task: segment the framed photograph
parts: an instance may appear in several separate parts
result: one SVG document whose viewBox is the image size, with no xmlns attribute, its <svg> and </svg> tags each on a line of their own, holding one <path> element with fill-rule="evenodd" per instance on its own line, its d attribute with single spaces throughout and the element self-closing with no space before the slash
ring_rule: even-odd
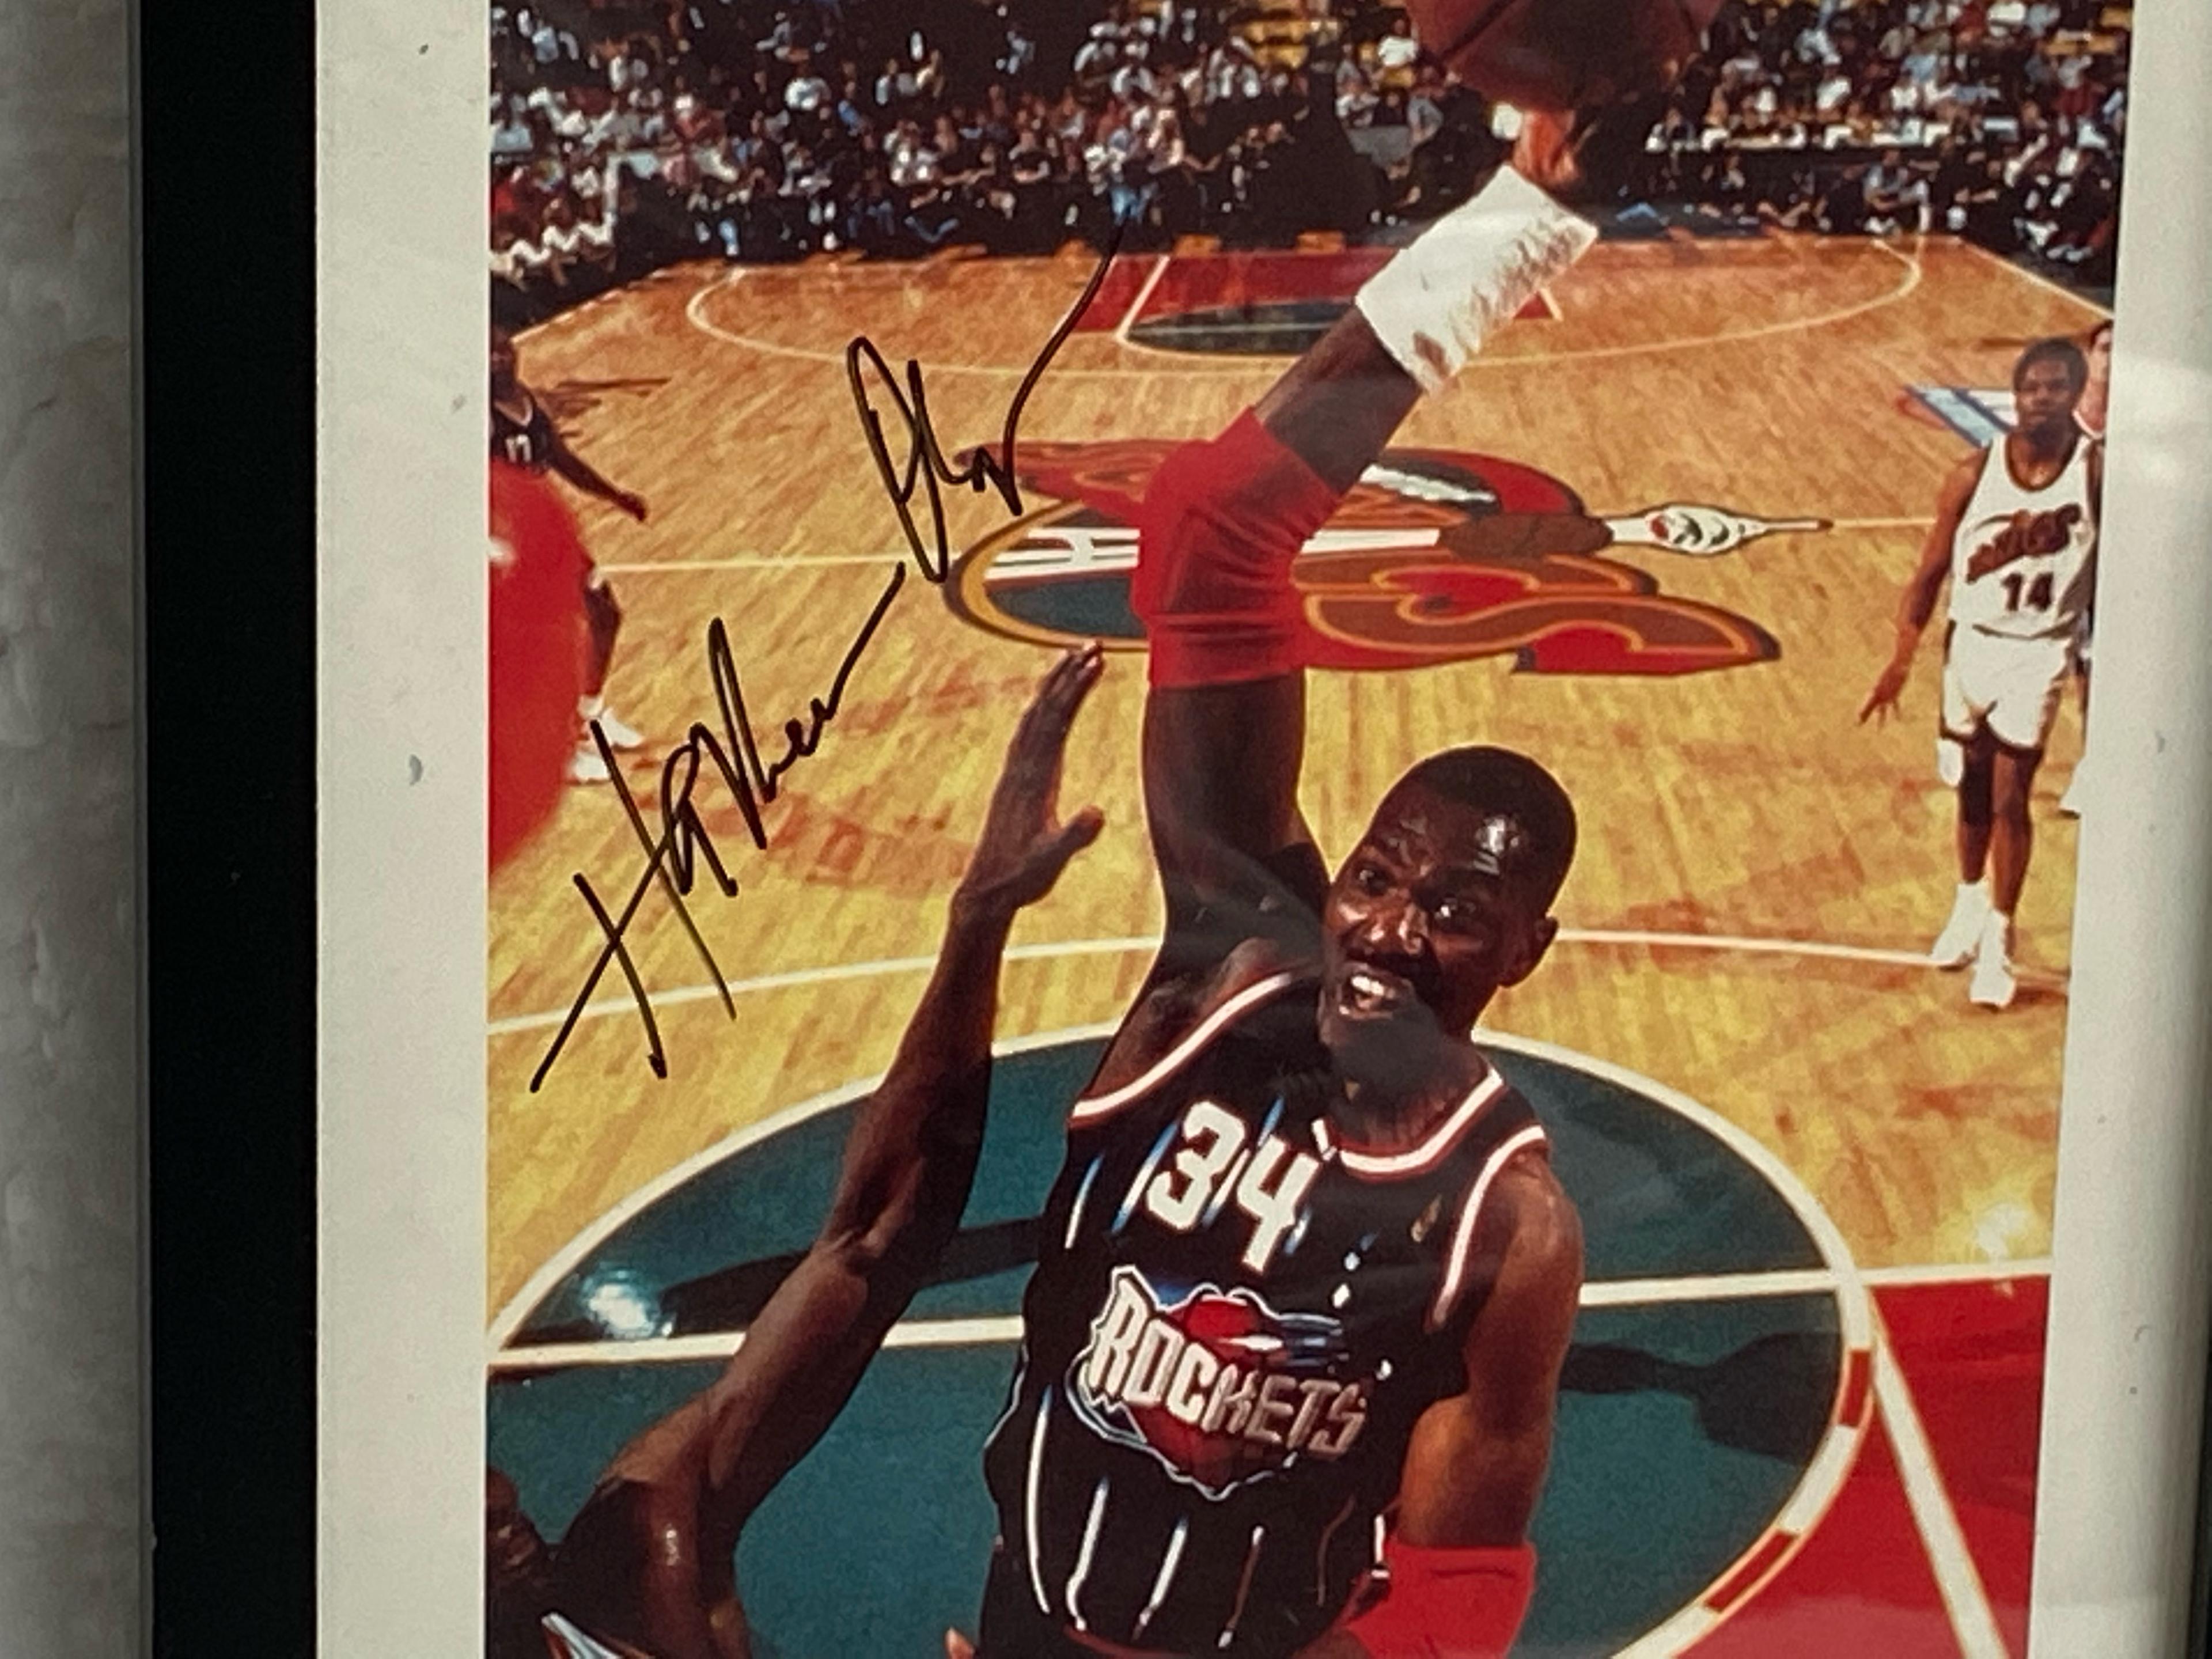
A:
<svg viewBox="0 0 2212 1659">
<path fill-rule="evenodd" d="M 1163 0 L 503 0 L 325 10 L 320 46 L 320 1594 L 325 1647 L 590 1659 L 872 1656 L 2151 1656 L 2184 1629 L 2203 1337 L 2195 1060 L 2206 714 L 2188 505 L 2202 495 L 2201 185 L 2186 19 L 2083 1 L 1295 0 L 1254 8 Z"/>
</svg>

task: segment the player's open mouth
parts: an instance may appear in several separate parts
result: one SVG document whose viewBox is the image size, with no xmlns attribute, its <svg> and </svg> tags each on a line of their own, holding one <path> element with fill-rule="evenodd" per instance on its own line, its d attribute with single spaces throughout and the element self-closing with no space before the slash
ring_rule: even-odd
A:
<svg viewBox="0 0 2212 1659">
<path fill-rule="evenodd" d="M 1394 1017 L 1417 1006 L 1421 1000 L 1412 981 L 1387 969 L 1357 963 L 1347 964 L 1339 977 L 1336 1000 L 1340 1012 L 1355 1018 Z"/>
</svg>

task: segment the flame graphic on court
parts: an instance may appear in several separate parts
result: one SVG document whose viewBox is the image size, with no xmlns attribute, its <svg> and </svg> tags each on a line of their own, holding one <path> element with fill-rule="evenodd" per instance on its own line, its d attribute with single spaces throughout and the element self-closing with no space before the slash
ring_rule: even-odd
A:
<svg viewBox="0 0 2212 1659">
<path fill-rule="evenodd" d="M 1522 672 L 1674 676 L 1772 661 L 1779 644 L 1754 622 L 1715 605 L 1666 592 L 1652 574 L 1606 553 L 1639 547 L 1703 560 L 1727 555 L 1765 537 L 1817 532 L 1829 526 L 1818 518 L 1768 519 L 1697 501 L 1664 502 L 1618 515 L 1595 516 L 1565 483 L 1522 464 L 1466 452 L 1393 448 L 1370 467 L 1302 551 L 1293 573 L 1303 596 L 1312 666 L 1382 670 L 1504 655 Z M 1021 488 L 1054 501 L 969 550 L 945 592 L 957 612 L 990 630 L 1057 647 L 1095 637 L 1130 650 L 1143 643 L 1127 593 L 1136 558 L 1139 502 L 1153 471 L 1174 446 L 1163 441 L 1125 440 L 1092 443 L 1024 444 L 1018 455 Z"/>
</svg>

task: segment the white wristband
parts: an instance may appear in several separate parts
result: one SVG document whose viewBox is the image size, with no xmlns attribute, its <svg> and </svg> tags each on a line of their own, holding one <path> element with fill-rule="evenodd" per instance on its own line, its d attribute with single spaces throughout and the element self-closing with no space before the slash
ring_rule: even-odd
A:
<svg viewBox="0 0 2212 1659">
<path fill-rule="evenodd" d="M 1566 270 L 1596 240 L 1596 231 L 1509 167 L 1504 167 L 1473 198 L 1439 218 L 1363 286 L 1354 301 L 1386 349 L 1430 392 L 1440 390 L 1480 349 L 1486 337 L 1513 318 L 1544 286 Z"/>
</svg>

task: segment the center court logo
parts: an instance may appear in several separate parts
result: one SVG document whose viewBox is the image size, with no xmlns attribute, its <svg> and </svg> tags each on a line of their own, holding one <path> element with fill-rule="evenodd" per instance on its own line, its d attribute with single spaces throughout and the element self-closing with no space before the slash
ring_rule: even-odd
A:
<svg viewBox="0 0 2212 1659">
<path fill-rule="evenodd" d="M 1349 1363 L 1338 1322 L 1323 1316 L 1279 1313 L 1251 1290 L 1202 1285 L 1167 1304 L 1139 1272 L 1126 1266 L 1115 1269 L 1107 1300 L 1071 1373 L 1071 1394 L 1084 1420 L 1110 1439 L 1149 1452 L 1173 1475 L 1216 1499 L 1303 1456 L 1333 1461 L 1348 1451 L 1365 1425 L 1370 1382 L 1345 1375 Z"/>
<path fill-rule="evenodd" d="M 1522 672 L 1674 676 L 1772 660 L 1778 643 L 1754 622 L 1714 605 L 1665 592 L 1651 574 L 1607 553 L 1635 545 L 1700 558 L 1723 555 L 1766 534 L 1825 530 L 1822 520 L 1769 520 L 1701 503 L 1668 503 L 1612 517 L 1594 516 L 1565 483 L 1519 463 L 1466 452 L 1394 448 L 1370 467 L 1296 563 L 1312 665 L 1340 669 L 1393 669 L 1494 656 L 1510 657 Z M 1143 637 L 1127 597 L 1137 549 L 1138 507 L 1151 475 L 1174 445 L 1159 440 L 1023 444 L 1017 461 L 1023 490 L 1054 501 L 970 549 L 945 592 L 957 612 L 991 631 L 1056 647 L 1093 637 L 1135 649 Z"/>
</svg>

